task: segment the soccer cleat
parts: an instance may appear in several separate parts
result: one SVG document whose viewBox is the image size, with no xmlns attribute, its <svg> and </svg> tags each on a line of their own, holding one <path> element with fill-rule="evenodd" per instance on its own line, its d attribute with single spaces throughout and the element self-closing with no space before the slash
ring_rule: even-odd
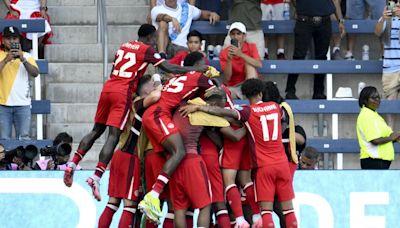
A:
<svg viewBox="0 0 400 228">
<path fill-rule="evenodd" d="M 160 224 L 160 220 L 159 219 L 161 216 L 160 204 L 160 200 L 149 193 L 147 193 L 144 197 L 142 201 L 139 203 L 138 208 L 143 213 L 148 217 L 148 219 L 158 224 Z"/>
<path fill-rule="evenodd" d="M 250 228 L 250 226 L 248 222 L 244 220 L 244 221 L 240 223 L 236 222 L 235 228 Z"/>
<path fill-rule="evenodd" d="M 64 183 L 67 187 L 71 187 L 73 183 L 73 181 L 74 169 L 71 167 L 67 167 L 64 171 L 64 177 L 63 179 Z"/>
<path fill-rule="evenodd" d="M 94 197 L 97 201 L 101 201 L 100 188 L 100 184 L 98 180 L 95 180 L 91 177 L 89 177 L 86 181 L 89 186 L 91 187 L 92 191 L 92 193 Z"/>
</svg>

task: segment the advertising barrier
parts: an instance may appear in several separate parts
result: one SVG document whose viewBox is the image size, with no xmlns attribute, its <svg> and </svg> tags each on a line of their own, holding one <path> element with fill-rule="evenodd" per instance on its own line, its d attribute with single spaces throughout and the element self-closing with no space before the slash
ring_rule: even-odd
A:
<svg viewBox="0 0 400 228">
<path fill-rule="evenodd" d="M 331 170 L 329 171 L 318 170 L 314 171 L 296 171 L 294 187 L 296 192 L 295 207 L 300 228 L 374 228 L 399 227 L 400 215 L 400 189 L 397 181 L 400 176 L 400 171 L 395 170 L 381 171 L 344 170 L 340 171 Z M 71 188 L 66 187 L 62 181 L 63 171 L 0 171 L 0 215 L 1 227 L 14 228 L 28 227 L 33 228 L 81 227 L 85 228 L 96 227 L 98 219 L 108 200 L 107 192 L 108 172 L 103 175 L 101 186 L 102 201 L 98 202 L 92 197 L 91 190 L 84 181 L 91 175 L 94 171 L 76 171 L 74 178 L 74 183 Z M 117 227 L 122 210 L 122 204 L 115 216 L 111 227 Z M 275 227 L 279 227 L 277 221 Z"/>
</svg>

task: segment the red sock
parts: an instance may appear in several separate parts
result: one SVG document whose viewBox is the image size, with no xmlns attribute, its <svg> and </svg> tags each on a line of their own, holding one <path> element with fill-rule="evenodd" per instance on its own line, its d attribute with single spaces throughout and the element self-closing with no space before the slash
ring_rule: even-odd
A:
<svg viewBox="0 0 400 228">
<path fill-rule="evenodd" d="M 102 162 L 98 162 L 96 167 L 94 175 L 95 175 L 100 178 L 101 178 L 107 167 L 107 164 L 106 164 Z"/>
<path fill-rule="evenodd" d="M 295 228 L 299 227 L 297 225 L 297 220 L 293 209 L 289 210 L 283 211 L 283 213 L 285 217 L 286 227 L 289 228 Z"/>
<path fill-rule="evenodd" d="M 233 228 L 235 228 L 236 224 L 236 221 L 231 221 L 230 223 L 230 227 Z"/>
<path fill-rule="evenodd" d="M 134 227 L 134 218 L 136 211 L 137 210 L 133 207 L 135 206 L 125 206 L 119 222 L 118 228 L 130 228 Z"/>
<path fill-rule="evenodd" d="M 222 228 L 229 228 L 231 226 L 230 221 L 229 215 L 227 210 L 221 210 L 216 212 L 216 217 L 218 226 Z"/>
<path fill-rule="evenodd" d="M 193 227 L 193 218 L 194 212 L 190 210 L 194 210 L 193 209 L 189 209 L 186 213 L 186 227 Z"/>
<path fill-rule="evenodd" d="M 99 219 L 98 227 L 101 228 L 108 228 L 110 225 L 111 224 L 114 213 L 117 211 L 118 207 L 119 206 L 115 205 L 108 203 L 106 206 Z"/>
<path fill-rule="evenodd" d="M 87 152 L 88 151 L 84 151 L 80 149 L 78 149 L 74 154 L 72 161 L 74 164 L 78 165 L 79 163 L 83 158 Z"/>
<path fill-rule="evenodd" d="M 236 185 L 232 184 L 232 185 L 227 186 L 225 190 L 227 202 L 228 202 L 236 218 L 242 216 L 243 216 L 243 212 L 241 202 L 241 197 L 238 189 Z"/>
<path fill-rule="evenodd" d="M 166 215 L 163 225 L 163 228 L 174 228 L 174 212 L 170 210 L 169 210 L 167 214 Z"/>
<path fill-rule="evenodd" d="M 262 217 L 263 227 L 268 228 L 274 228 L 274 223 L 272 217 L 272 211 L 268 210 L 263 210 L 261 213 Z"/>
<path fill-rule="evenodd" d="M 169 176 L 164 172 L 161 172 L 158 176 L 156 181 L 152 188 L 152 190 L 153 190 L 158 193 L 160 194 L 169 180 Z"/>
<path fill-rule="evenodd" d="M 252 210 L 253 214 L 258 214 L 260 213 L 260 209 L 258 204 L 256 203 L 255 198 L 254 186 L 253 182 L 249 182 L 251 183 L 246 184 L 244 188 L 243 189 L 246 194 L 246 199 L 248 203 L 249 203 Z"/>
</svg>

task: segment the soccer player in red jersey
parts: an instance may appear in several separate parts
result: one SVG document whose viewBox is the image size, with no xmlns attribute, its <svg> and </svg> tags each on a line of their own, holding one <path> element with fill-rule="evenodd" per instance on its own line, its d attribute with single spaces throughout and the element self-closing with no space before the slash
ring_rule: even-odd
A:
<svg viewBox="0 0 400 228">
<path fill-rule="evenodd" d="M 145 75 L 139 79 L 137 90 L 137 96 L 134 100 L 127 127 L 121 135 L 119 143 L 118 149 L 114 154 L 111 161 L 110 170 L 110 176 L 108 190 L 108 194 L 110 197 L 106 207 L 100 217 L 98 227 L 101 228 L 108 228 L 111 224 L 113 215 L 117 210 L 122 199 L 124 205 L 123 212 L 119 223 L 119 227 L 128 227 L 132 225 L 134 216 L 136 212 L 136 208 L 139 192 L 141 182 L 140 177 L 140 162 L 135 148 L 140 134 L 141 124 L 141 117 L 146 107 L 147 107 L 154 103 L 159 99 L 161 92 L 161 86 L 160 82 L 154 82 L 150 75 Z M 159 88 L 154 87 L 157 83 Z"/>
<path fill-rule="evenodd" d="M 109 133 L 105 143 L 99 154 L 99 160 L 94 174 L 88 178 L 87 182 L 92 189 L 94 197 L 99 201 L 101 200 L 99 189 L 99 181 L 113 155 L 114 150 L 118 142 L 121 132 L 125 127 L 129 114 L 132 102 L 133 95 L 136 91 L 138 81 L 144 73 L 149 63 L 159 67 L 168 72 L 183 73 L 195 70 L 206 71 L 208 67 L 182 67 L 167 63 L 158 53 L 156 53 L 152 46 L 155 46 L 157 34 L 154 26 L 147 24 L 142 24 L 138 31 L 139 39 L 122 44 L 116 54 L 110 78 L 104 85 L 100 97 L 96 113 L 94 126 L 91 132 L 82 139 L 69 167 L 64 174 L 64 182 L 67 186 L 71 186 L 73 181 L 73 172 L 76 166 L 98 138 L 103 134 L 108 125 Z"/>
<path fill-rule="evenodd" d="M 291 175 L 282 142 L 281 127 L 280 118 L 281 120 L 281 110 L 278 104 L 274 102 L 263 102 L 262 99 L 265 85 L 260 79 L 247 79 L 242 86 L 242 92 L 249 100 L 251 106 L 244 106 L 242 110 L 230 110 L 212 106 L 189 105 L 181 108 L 180 111 L 183 115 L 196 111 L 202 111 L 210 114 L 231 117 L 239 120 L 245 124 L 248 130 L 249 144 L 251 151 L 251 159 L 255 174 L 255 183 L 256 199 L 259 203 L 261 208 L 262 220 L 263 227 L 274 227 L 272 216 L 274 197 L 276 194 L 281 204 L 286 223 L 286 227 L 291 228 L 297 228 L 297 221 L 294 213 L 292 201 L 294 194 Z"/>
<path fill-rule="evenodd" d="M 194 71 L 178 76 L 174 77 L 167 81 L 163 87 L 160 100 L 146 110 L 143 116 L 143 127 L 153 147 L 153 152 L 168 152 L 170 156 L 164 165 L 162 171 L 157 177 L 157 179 L 151 191 L 145 195 L 144 199 L 139 203 L 139 207 L 147 216 L 151 220 L 157 222 L 161 214 L 159 196 L 165 186 L 168 182 L 170 177 L 185 154 L 185 150 L 182 139 L 178 129 L 175 125 L 172 119 L 172 113 L 179 105 L 183 101 L 189 100 L 194 97 L 202 96 L 207 90 L 215 87 L 213 82 L 201 72 Z M 203 55 L 198 52 L 192 52 L 185 59 L 185 66 L 205 66 Z"/>
<path fill-rule="evenodd" d="M 182 50 L 177 53 L 174 57 L 169 60 L 169 63 L 177 65 L 183 66 L 184 60 L 186 56 L 190 53 L 195 52 L 202 52 L 201 49 L 202 34 L 196 30 L 192 30 L 187 36 L 187 42 L 188 50 Z M 206 64 L 209 65 L 209 63 L 206 55 L 203 53 Z"/>
</svg>

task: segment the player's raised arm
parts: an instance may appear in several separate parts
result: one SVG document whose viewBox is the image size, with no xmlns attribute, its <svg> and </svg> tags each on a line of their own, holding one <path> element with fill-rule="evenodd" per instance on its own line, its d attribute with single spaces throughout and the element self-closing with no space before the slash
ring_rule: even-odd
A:
<svg viewBox="0 0 400 228">
<path fill-rule="evenodd" d="M 237 111 L 229 109 L 225 109 L 220 107 L 215 106 L 199 105 L 188 105 L 181 107 L 179 110 L 183 116 L 188 116 L 188 114 L 198 111 L 200 111 L 208 113 L 214 115 L 225 117 L 231 117 L 237 119 L 239 118 L 239 115 Z"/>
<path fill-rule="evenodd" d="M 237 142 L 241 140 L 246 134 L 247 131 L 246 131 L 245 127 L 242 127 L 236 130 L 229 126 L 230 127 L 225 127 L 220 129 L 220 131 L 223 135 L 225 137 L 232 141 Z"/>
</svg>

